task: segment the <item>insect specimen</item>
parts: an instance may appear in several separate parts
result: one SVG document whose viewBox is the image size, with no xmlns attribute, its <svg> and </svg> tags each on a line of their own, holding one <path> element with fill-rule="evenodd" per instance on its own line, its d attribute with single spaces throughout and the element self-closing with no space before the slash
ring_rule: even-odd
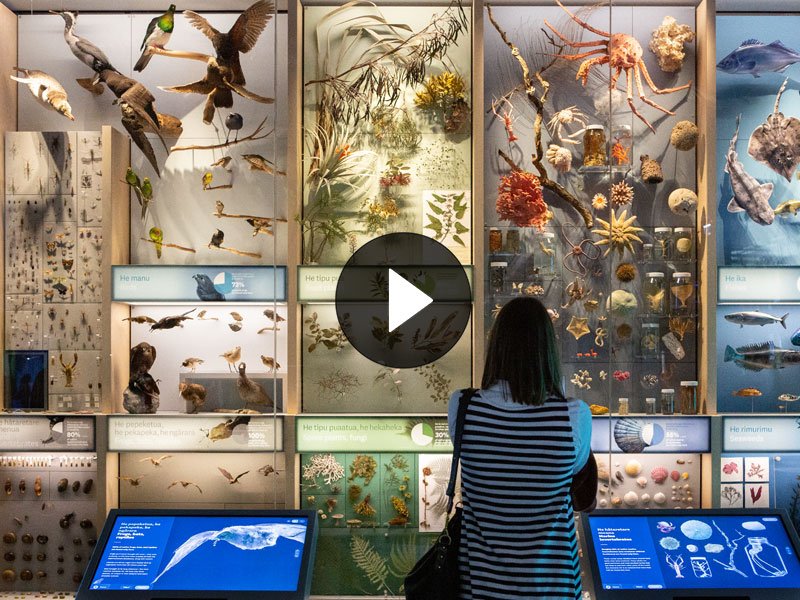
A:
<svg viewBox="0 0 800 600">
<path fill-rule="evenodd" d="M 76 368 L 78 361 L 78 355 L 76 351 L 74 354 L 74 361 L 70 364 L 66 364 L 63 359 L 63 355 L 59 352 L 59 362 L 61 366 L 61 369 L 65 379 L 65 387 L 69 388 L 73 387 L 73 378 L 77 370 Z"/>
</svg>

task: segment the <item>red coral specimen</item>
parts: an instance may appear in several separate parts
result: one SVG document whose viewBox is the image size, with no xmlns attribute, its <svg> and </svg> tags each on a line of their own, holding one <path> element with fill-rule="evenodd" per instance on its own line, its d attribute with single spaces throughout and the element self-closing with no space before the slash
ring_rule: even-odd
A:
<svg viewBox="0 0 800 600">
<path fill-rule="evenodd" d="M 630 377 L 630 372 L 628 371 L 615 370 L 613 374 L 614 379 L 621 382 L 624 381 L 628 380 Z"/>
<path fill-rule="evenodd" d="M 540 231 L 553 216 L 543 199 L 542 187 L 539 178 L 528 172 L 513 169 L 508 175 L 504 175 L 498 188 L 499 194 L 496 203 L 496 208 L 501 220 L 514 222 L 518 227 L 536 226 Z"/>
</svg>

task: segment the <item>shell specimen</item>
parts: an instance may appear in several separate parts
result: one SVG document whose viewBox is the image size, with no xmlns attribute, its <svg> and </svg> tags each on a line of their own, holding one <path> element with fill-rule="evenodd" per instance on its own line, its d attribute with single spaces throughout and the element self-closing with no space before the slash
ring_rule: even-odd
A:
<svg viewBox="0 0 800 600">
<path fill-rule="evenodd" d="M 651 423 L 645 423 L 637 419 L 631 418 L 621 418 L 615 423 L 613 432 L 615 442 L 624 453 L 640 453 L 648 446 L 656 445 L 662 441 L 664 436 L 664 431 L 659 425 Z M 656 476 L 651 471 L 651 478 L 658 483 Z"/>
<path fill-rule="evenodd" d="M 683 45 L 694 40 L 695 34 L 689 25 L 680 25 L 674 17 L 668 15 L 663 18 L 661 25 L 652 31 L 652 38 L 649 44 L 649 48 L 656 56 L 660 67 L 663 71 L 671 73 L 681 70 L 685 55 Z"/>
<path fill-rule="evenodd" d="M 642 488 L 646 487 L 648 481 L 646 477 L 642 476 L 641 476 L 636 479 L 637 485 Z M 644 498 L 643 495 L 641 499 L 643 502 Z"/>
<path fill-rule="evenodd" d="M 776 98 L 773 113 L 766 118 L 766 122 L 755 129 L 751 135 L 748 146 L 748 154 L 756 160 L 764 164 L 790 182 L 795 171 L 800 163 L 800 119 L 793 117 L 785 117 L 779 110 L 780 99 L 788 81 L 788 76 L 779 91 Z"/>
<path fill-rule="evenodd" d="M 68 486 L 68 480 L 65 478 L 63 478 L 58 481 L 57 488 L 58 492 L 65 492 Z"/>
<path fill-rule="evenodd" d="M 653 496 L 653 500 L 656 504 L 663 505 L 666 501 L 666 496 L 663 492 L 658 492 Z"/>
<path fill-rule="evenodd" d="M 3 542 L 7 544 L 12 544 L 16 543 L 17 539 L 16 533 L 12 532 L 6 532 L 3 536 Z"/>
<path fill-rule="evenodd" d="M 572 162 L 572 153 L 567 149 L 552 143 L 546 152 L 546 157 L 549 163 L 553 165 L 559 173 L 565 173 L 570 170 Z"/>
<path fill-rule="evenodd" d="M 634 197 L 634 191 L 632 187 L 624 181 L 620 181 L 612 186 L 611 191 L 611 201 L 614 206 L 623 206 L 631 203 Z"/>
<path fill-rule="evenodd" d="M 607 207 L 608 203 L 606 196 L 600 193 L 598 193 L 593 196 L 591 203 L 592 207 L 596 210 L 601 210 Z"/>
<path fill-rule="evenodd" d="M 643 467 L 639 461 L 634 459 L 630 459 L 625 466 L 625 471 L 629 476 L 634 477 L 638 476 L 641 472 Z"/>
<path fill-rule="evenodd" d="M 629 506 L 634 506 L 639 503 L 639 498 L 636 492 L 631 490 L 626 493 L 623 498 L 625 503 Z"/>
<path fill-rule="evenodd" d="M 642 240 L 636 235 L 644 229 L 632 225 L 636 220 L 636 216 L 632 215 L 628 218 L 627 209 L 623 209 L 618 216 L 612 210 L 611 215 L 611 221 L 608 222 L 598 218 L 597 222 L 601 225 L 602 229 L 595 229 L 591 232 L 600 235 L 603 239 L 595 243 L 598 246 L 607 245 L 608 247 L 603 254 L 604 257 L 608 255 L 612 249 L 618 251 L 621 258 L 627 248 L 634 255 L 633 241 L 642 243 Z"/>
</svg>

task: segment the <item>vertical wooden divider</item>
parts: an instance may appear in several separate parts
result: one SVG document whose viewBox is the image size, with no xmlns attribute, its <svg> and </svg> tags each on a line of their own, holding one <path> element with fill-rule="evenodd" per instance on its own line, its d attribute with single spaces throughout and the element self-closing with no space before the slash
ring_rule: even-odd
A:
<svg viewBox="0 0 800 600">
<path fill-rule="evenodd" d="M 478 386 L 482 377 L 483 367 L 485 335 L 484 318 L 484 281 L 485 275 L 484 242 L 485 238 L 484 231 L 484 102 L 484 0 L 473 0 L 472 7 L 472 202 L 473 293 L 472 332 L 473 337 L 472 356 L 473 386 Z"/>
</svg>

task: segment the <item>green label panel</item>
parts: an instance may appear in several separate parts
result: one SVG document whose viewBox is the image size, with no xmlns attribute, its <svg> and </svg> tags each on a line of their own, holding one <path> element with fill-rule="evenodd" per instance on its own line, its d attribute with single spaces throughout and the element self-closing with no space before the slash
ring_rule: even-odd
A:
<svg viewBox="0 0 800 600">
<path fill-rule="evenodd" d="M 296 448 L 298 452 L 334 452 L 338 451 L 361 452 L 452 452 L 446 417 L 392 417 L 382 418 L 368 417 L 296 417 Z"/>
</svg>

